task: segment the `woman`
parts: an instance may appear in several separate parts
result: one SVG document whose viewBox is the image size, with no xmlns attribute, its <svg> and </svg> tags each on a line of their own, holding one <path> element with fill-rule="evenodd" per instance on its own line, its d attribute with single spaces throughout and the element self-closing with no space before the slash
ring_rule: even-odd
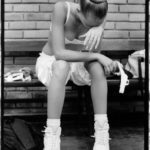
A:
<svg viewBox="0 0 150 150">
<path fill-rule="evenodd" d="M 65 85 L 70 78 L 75 84 L 80 85 L 91 85 L 91 94 L 94 108 L 95 128 L 95 141 L 93 149 L 96 150 L 109 150 L 109 132 L 108 134 L 109 126 L 107 116 L 107 86 L 106 75 L 116 70 L 116 66 L 114 61 L 107 57 L 97 52 L 93 52 L 93 47 L 97 47 L 100 40 L 100 36 L 97 36 L 97 31 L 101 33 L 102 25 L 103 27 L 108 8 L 108 4 L 106 0 L 101 0 L 97 1 L 91 0 L 80 0 L 79 4 L 71 2 L 59 2 L 55 4 L 53 14 L 52 21 L 52 25 L 50 30 L 49 37 L 48 41 L 44 47 L 42 52 L 37 60 L 36 67 L 36 72 L 38 77 L 41 82 L 47 86 L 48 90 L 48 101 L 47 112 L 48 116 L 47 121 L 47 126 L 45 130 L 44 143 L 44 150 L 60 150 L 60 137 L 61 131 L 60 122 L 60 118 L 64 101 L 65 93 Z M 75 39 L 80 40 L 81 36 L 83 39 L 84 35 L 86 38 L 84 42 L 85 46 L 90 52 L 66 49 L 65 45 L 66 39 L 71 41 Z"/>
</svg>

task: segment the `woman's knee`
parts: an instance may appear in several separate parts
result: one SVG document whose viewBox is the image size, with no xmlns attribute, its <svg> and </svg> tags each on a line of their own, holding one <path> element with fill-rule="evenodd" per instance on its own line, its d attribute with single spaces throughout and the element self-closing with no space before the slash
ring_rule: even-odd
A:
<svg viewBox="0 0 150 150">
<path fill-rule="evenodd" d="M 54 76 L 60 79 L 64 79 L 67 78 L 70 68 L 69 64 L 65 61 L 61 60 L 54 62 L 52 66 L 52 71 Z"/>
<path fill-rule="evenodd" d="M 86 66 L 86 67 L 92 78 L 96 79 L 99 78 L 103 79 L 106 78 L 105 75 L 103 67 L 100 63 L 95 61 L 95 62 L 88 63 Z"/>
</svg>

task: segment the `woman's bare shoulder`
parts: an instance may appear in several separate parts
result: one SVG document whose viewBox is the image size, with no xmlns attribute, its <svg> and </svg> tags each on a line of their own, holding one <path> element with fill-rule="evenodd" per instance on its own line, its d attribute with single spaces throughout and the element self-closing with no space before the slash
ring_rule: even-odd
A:
<svg viewBox="0 0 150 150">
<path fill-rule="evenodd" d="M 71 7 L 70 8 L 74 7 L 72 8 L 76 7 L 79 7 L 79 4 L 73 2 L 66 1 L 65 3 L 65 1 L 59 1 L 55 3 L 54 8 L 54 12 L 55 10 L 60 12 L 61 11 L 65 12 L 63 11 L 67 12 L 67 8 L 68 10 L 67 5 L 66 3 L 67 2 L 70 4 Z M 61 14 L 60 13 L 60 15 L 61 15 Z"/>
<path fill-rule="evenodd" d="M 67 9 L 66 6 L 65 2 L 61 1 L 57 2 L 54 4 L 54 11 L 53 9 L 54 12 L 57 11 L 60 13 L 60 16 L 63 11 L 65 13 Z"/>
<path fill-rule="evenodd" d="M 66 5 L 65 2 L 59 1 L 60 2 L 56 2 L 54 5 L 53 12 L 53 18 L 52 16 L 53 20 L 55 18 L 57 20 L 65 20 L 66 19 L 67 11 Z"/>
</svg>

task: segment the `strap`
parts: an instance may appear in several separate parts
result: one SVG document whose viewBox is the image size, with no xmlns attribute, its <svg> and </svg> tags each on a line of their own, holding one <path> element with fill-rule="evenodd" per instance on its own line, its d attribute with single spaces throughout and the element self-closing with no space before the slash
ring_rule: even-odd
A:
<svg viewBox="0 0 150 150">
<path fill-rule="evenodd" d="M 123 94 L 126 86 L 130 84 L 129 83 L 128 77 L 125 73 L 122 67 L 123 67 L 121 63 L 117 61 L 117 63 L 120 75 L 121 75 L 121 79 L 120 86 L 119 93 L 122 93 Z M 116 74 L 117 74 L 117 73 L 116 72 Z"/>
<path fill-rule="evenodd" d="M 67 12 L 67 16 L 65 24 L 68 20 L 70 15 L 70 6 L 69 2 L 66 1 L 65 3 L 66 3 L 68 8 Z"/>
</svg>

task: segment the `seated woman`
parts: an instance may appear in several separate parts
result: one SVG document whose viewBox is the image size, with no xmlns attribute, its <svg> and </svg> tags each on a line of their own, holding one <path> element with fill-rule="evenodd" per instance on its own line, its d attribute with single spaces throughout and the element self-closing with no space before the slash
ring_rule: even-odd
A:
<svg viewBox="0 0 150 150">
<path fill-rule="evenodd" d="M 106 75 L 116 70 L 116 66 L 114 61 L 107 57 L 97 52 L 90 51 L 90 52 L 67 49 L 65 48 L 66 39 L 71 41 L 75 39 L 80 40 L 80 37 L 85 37 L 81 35 L 88 35 L 85 33 L 90 33 L 90 29 L 99 28 L 104 25 L 104 21 L 107 13 L 108 5 L 106 0 L 93 1 L 95 0 L 80 0 L 79 4 L 71 2 L 59 2 L 55 4 L 52 19 L 52 24 L 49 35 L 48 41 L 44 47 L 36 63 L 36 72 L 39 79 L 48 88 L 47 117 L 47 126 L 45 130 L 44 143 L 44 150 L 60 150 L 60 137 L 61 133 L 60 120 L 62 110 L 64 102 L 65 92 L 65 85 L 70 78 L 75 84 L 80 85 L 91 85 L 91 94 L 94 108 L 95 128 L 95 137 L 94 150 L 109 150 L 109 126 L 107 116 L 107 86 Z M 89 34 L 90 38 L 86 38 L 85 44 L 90 45 L 89 50 L 96 45 L 97 47 L 100 40 L 100 36 L 91 36 L 94 34 Z M 94 35 L 98 35 L 95 32 Z"/>
</svg>

